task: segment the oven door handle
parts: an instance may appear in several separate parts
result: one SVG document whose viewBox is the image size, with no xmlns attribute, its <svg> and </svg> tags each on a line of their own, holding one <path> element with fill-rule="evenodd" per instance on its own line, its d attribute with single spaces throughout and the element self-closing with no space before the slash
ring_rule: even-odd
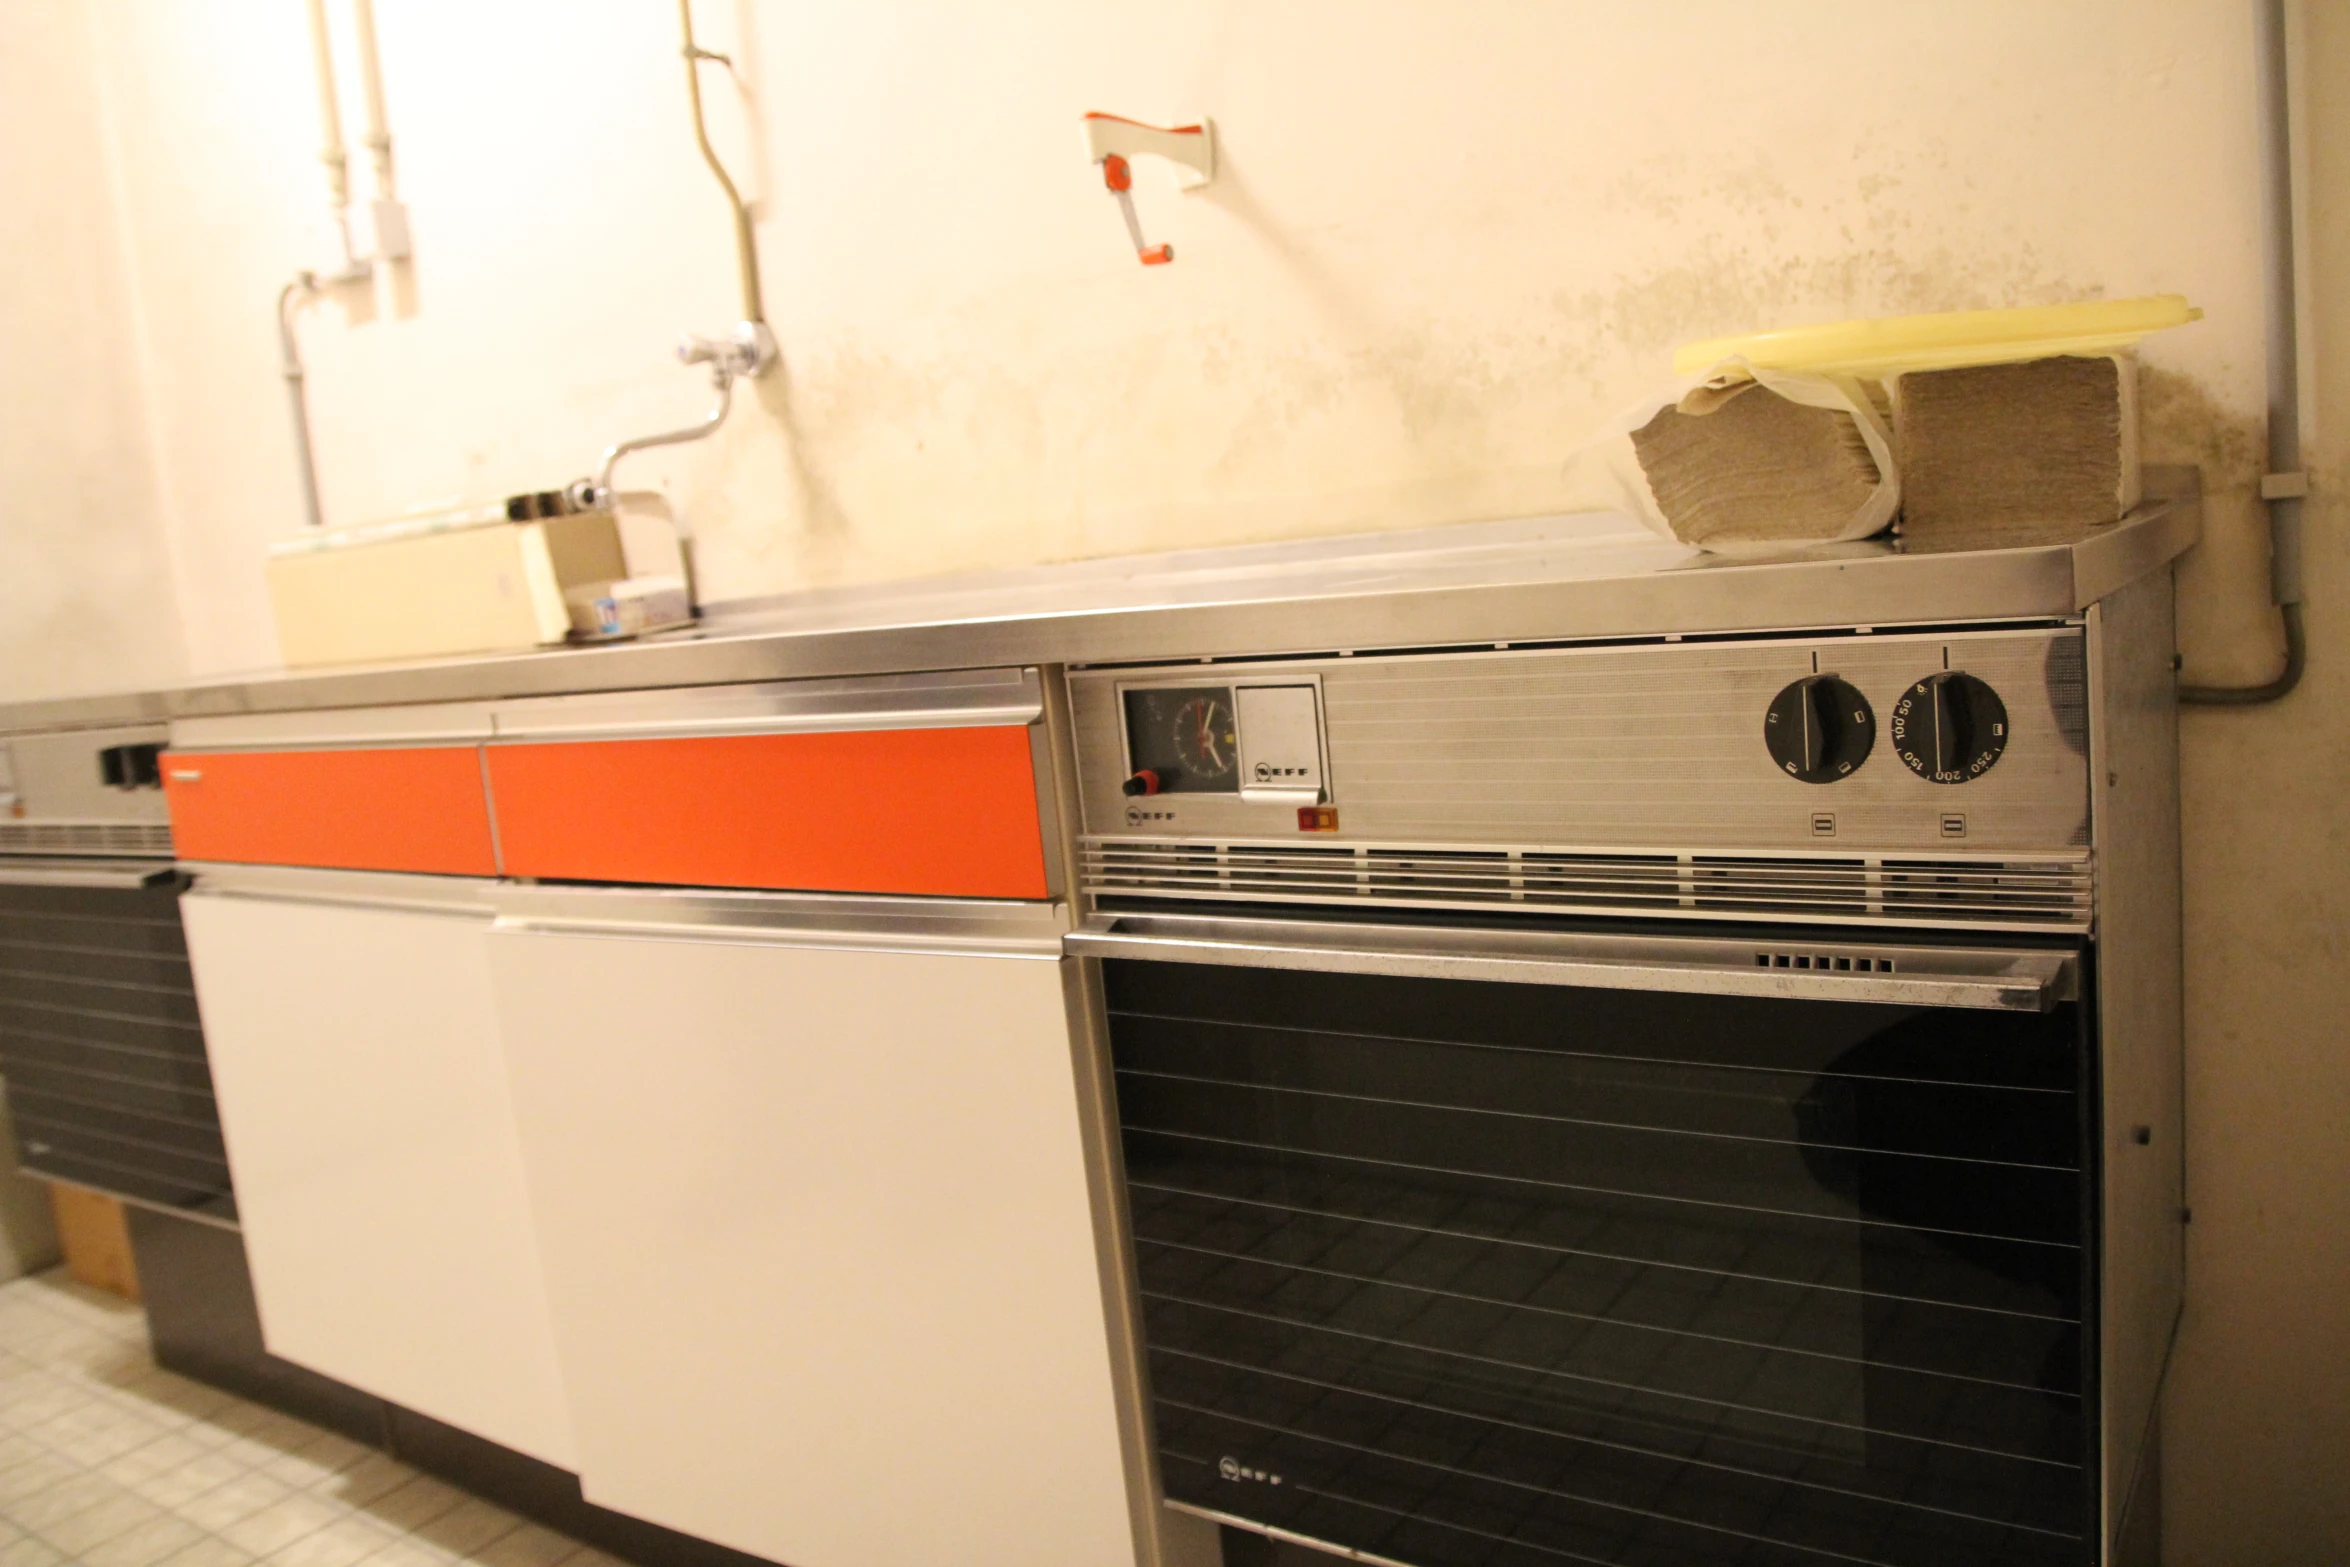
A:
<svg viewBox="0 0 2350 1567">
<path fill-rule="evenodd" d="M 1497 931 L 1306 922 L 1229 920 L 1150 915 L 1098 915 L 1064 939 L 1071 955 L 1305 971 L 1845 1002 L 2042 1012 L 2079 994 L 2076 951 L 1838 942 Z"/>
<path fill-rule="evenodd" d="M 1068 922 L 1066 906 L 1058 903 L 921 896 L 773 892 L 583 884 L 501 884 L 490 894 L 499 933 L 795 947 L 837 947 L 914 956 L 980 956 L 1060 961 Z"/>
<path fill-rule="evenodd" d="M 448 875 L 190 861 L 179 867 L 192 878 L 185 898 L 255 900 L 280 904 L 311 904 L 366 911 L 443 915 L 483 920 L 493 917 L 487 898 L 490 883 L 483 879 Z"/>
</svg>

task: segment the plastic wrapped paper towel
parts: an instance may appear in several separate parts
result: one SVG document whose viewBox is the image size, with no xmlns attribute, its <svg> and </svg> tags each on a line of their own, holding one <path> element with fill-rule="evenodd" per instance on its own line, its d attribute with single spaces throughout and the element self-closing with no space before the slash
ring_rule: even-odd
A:
<svg viewBox="0 0 2350 1567">
<path fill-rule="evenodd" d="M 1631 512 L 1670 537 L 1713 550 L 1753 552 L 1870 536 L 1898 516 L 1908 549 L 1992 548 L 2080 537 L 2123 516 L 2139 499 L 2136 348 L 2149 334 L 2193 322 L 2202 314 L 2179 295 L 1834 322 L 1687 344 L 1674 357 L 1682 381 L 1631 410 L 1568 464 L 1575 506 Z"/>
<path fill-rule="evenodd" d="M 1687 376 L 1623 413 L 1602 437 L 1570 458 L 1565 474 L 1572 510 L 1623 510 L 1667 537 L 1720 553 L 1766 553 L 1806 544 L 1867 538 L 1887 528 L 1901 505 L 1900 483 L 1888 423 L 1859 381 L 1852 378 L 1769 369 L 1733 357 Z"/>
</svg>

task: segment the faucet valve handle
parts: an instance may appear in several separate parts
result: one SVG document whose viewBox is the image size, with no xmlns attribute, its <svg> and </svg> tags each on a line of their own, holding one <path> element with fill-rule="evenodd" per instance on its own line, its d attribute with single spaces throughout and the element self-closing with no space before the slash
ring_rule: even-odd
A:
<svg viewBox="0 0 2350 1567">
<path fill-rule="evenodd" d="M 764 322 L 744 321 L 739 323 L 723 338 L 714 338 L 688 334 L 679 341 L 676 352 L 680 362 L 688 365 L 708 363 L 718 375 L 730 377 L 758 377 L 771 365 L 777 356 L 777 348 L 772 333 Z"/>
</svg>

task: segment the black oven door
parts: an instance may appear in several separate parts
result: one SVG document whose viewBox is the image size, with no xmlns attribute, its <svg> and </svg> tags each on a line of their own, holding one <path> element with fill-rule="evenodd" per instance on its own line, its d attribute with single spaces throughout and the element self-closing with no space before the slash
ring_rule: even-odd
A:
<svg viewBox="0 0 2350 1567">
<path fill-rule="evenodd" d="M 1907 947 L 1804 935 L 1742 941 L 1116 916 L 1070 939 L 1102 965 L 1163 1487 L 1177 1506 L 1411 1567 L 1555 1567 L 1555 1563 L 1941 1566 L 2084 1562 L 2095 1406 L 2090 1391 L 2093 1058 L 2074 947 Z"/>
<path fill-rule="evenodd" d="M 178 910 L 181 880 L 168 862 L 0 858 L 0 1074 L 26 1174 L 95 1190 L 149 1207 L 232 1226 L 237 1216 Z"/>
</svg>

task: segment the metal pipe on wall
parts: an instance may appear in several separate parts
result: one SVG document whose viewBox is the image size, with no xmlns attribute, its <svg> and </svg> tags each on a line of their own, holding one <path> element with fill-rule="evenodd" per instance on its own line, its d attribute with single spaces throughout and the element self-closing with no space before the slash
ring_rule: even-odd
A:
<svg viewBox="0 0 2350 1567">
<path fill-rule="evenodd" d="M 307 0 L 306 10 L 321 128 L 320 160 L 328 171 L 330 213 L 342 265 L 329 282 L 352 281 L 370 274 L 369 264 L 353 256 L 349 224 L 349 160 L 343 139 L 332 49 L 324 0 Z M 293 326 L 293 311 L 316 294 L 322 281 L 314 271 L 300 270 L 280 288 L 276 303 L 281 375 L 287 387 L 306 526 L 317 529 L 322 521 L 306 397 L 306 376 Z"/>
<path fill-rule="evenodd" d="M 287 386 L 306 525 L 315 529 L 323 524 L 306 393 L 306 376 L 294 328 L 294 310 L 317 296 L 323 286 L 363 282 L 373 275 L 375 257 L 396 260 L 409 255 L 405 214 L 395 196 L 391 139 L 388 130 L 371 0 L 353 0 L 361 76 L 369 120 L 365 144 L 374 158 L 373 224 L 376 256 L 360 257 L 353 252 L 349 216 L 349 161 L 343 137 L 326 0 L 306 0 L 321 128 L 320 160 L 328 170 L 331 215 L 340 264 L 324 277 L 309 268 L 296 273 L 279 291 L 276 308 L 281 372 Z"/>
<path fill-rule="evenodd" d="M 722 188 L 732 212 L 746 322 L 764 323 L 763 296 L 758 266 L 755 229 L 746 203 L 715 151 L 707 133 L 698 70 L 705 59 L 732 65 L 727 56 L 700 48 L 694 36 L 691 0 L 678 0 L 688 87 L 696 139 L 702 156 Z"/>
<path fill-rule="evenodd" d="M 708 59 L 732 66 L 729 56 L 700 47 L 694 35 L 691 0 L 678 0 L 683 49 L 696 144 L 725 195 L 732 214 L 745 317 L 723 338 L 685 337 L 677 350 L 683 363 L 709 363 L 718 400 L 708 415 L 692 426 L 619 442 L 605 449 L 595 478 L 573 482 L 566 492 L 576 506 L 600 509 L 614 505 L 613 472 L 620 459 L 645 449 L 700 440 L 714 433 L 724 423 L 731 405 L 732 382 L 739 377 L 759 377 L 774 363 L 778 349 L 765 321 L 754 226 L 748 207 L 709 140 L 699 82 L 700 64 Z"/>
<path fill-rule="evenodd" d="M 570 493 L 574 504 L 587 508 L 611 503 L 614 470 L 621 459 L 636 452 L 661 446 L 698 441 L 715 432 L 724 422 L 730 409 L 734 376 L 722 368 L 712 372 L 716 400 L 710 412 L 700 422 L 671 431 L 628 439 L 608 447 L 602 456 L 596 477 L 586 489 L 575 486 Z"/>
<path fill-rule="evenodd" d="M 372 0 L 352 0 L 359 63 L 369 125 L 363 142 L 372 156 L 375 199 L 380 202 L 396 200 L 392 145 L 384 101 L 383 86 Z M 320 0 L 313 0 L 314 10 Z"/>
<path fill-rule="evenodd" d="M 280 290 L 277 307 L 282 375 L 288 390 L 306 525 L 314 529 L 322 525 L 314 455 L 311 442 L 306 397 L 306 376 L 293 326 L 292 313 L 295 307 L 317 289 L 314 275 L 305 271 L 287 282 Z"/>
<path fill-rule="evenodd" d="M 348 159 L 342 137 L 339 104 L 324 0 L 308 0 L 307 13 L 313 52 L 313 65 L 321 119 L 321 160 L 328 170 L 331 202 L 339 215 L 347 206 L 349 198 Z"/>
<path fill-rule="evenodd" d="M 373 166 L 373 192 L 369 210 L 372 260 L 394 262 L 409 259 L 412 249 L 406 210 L 397 197 L 392 141 L 384 97 L 382 72 L 372 0 L 352 0 L 356 49 L 367 114 L 367 130 L 362 142 L 371 154 Z"/>
<path fill-rule="evenodd" d="M 2296 294 L 2292 104 L 2285 0 L 2256 0 L 2254 8 L 2260 124 L 2260 175 L 2263 228 L 2264 308 L 2268 461 L 2261 494 L 2268 509 L 2272 544 L 2272 597 L 2279 609 L 2286 646 L 2284 666 L 2275 680 L 2252 687 L 2181 687 L 2179 701 L 2197 705 L 2255 705 L 2280 699 L 2299 684 L 2306 662 L 2301 573 L 2303 501 L 2307 486 L 2300 450 L 2300 332 Z"/>
</svg>

